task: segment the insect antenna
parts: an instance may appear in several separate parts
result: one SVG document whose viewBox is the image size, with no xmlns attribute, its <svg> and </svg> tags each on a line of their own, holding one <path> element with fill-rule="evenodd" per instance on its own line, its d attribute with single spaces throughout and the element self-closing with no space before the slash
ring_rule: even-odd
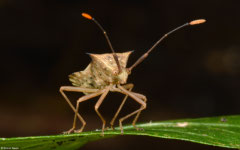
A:
<svg viewBox="0 0 240 150">
<path fill-rule="evenodd" d="M 203 23 L 207 20 L 203 19 L 197 19 L 199 20 L 195 20 L 188 23 L 186 23 L 174 29 L 167 33 L 158 40 L 151 48 L 136 61 L 132 66 L 128 68 L 129 73 L 130 73 L 132 69 L 142 62 L 149 54 L 159 43 L 169 35 L 174 32 L 182 28 L 190 25 L 194 25 Z"/>
<path fill-rule="evenodd" d="M 88 19 L 94 21 L 97 26 L 101 29 L 108 43 L 108 45 L 109 45 L 111 50 L 113 54 L 113 57 L 117 65 L 118 69 L 118 73 L 122 72 L 121 71 L 121 67 L 120 64 L 118 60 L 118 58 L 114 50 L 107 34 L 107 33 L 103 28 L 98 22 L 98 21 L 93 18 L 93 17 L 86 13 L 82 13 L 82 15 L 83 17 Z"/>
</svg>

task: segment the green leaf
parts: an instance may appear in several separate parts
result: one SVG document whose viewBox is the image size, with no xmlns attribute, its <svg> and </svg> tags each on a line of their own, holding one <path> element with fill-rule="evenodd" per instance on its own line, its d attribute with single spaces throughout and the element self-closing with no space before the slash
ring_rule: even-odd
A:
<svg viewBox="0 0 240 150">
<path fill-rule="evenodd" d="M 145 129 L 143 130 L 137 131 L 131 126 L 124 126 L 124 135 L 140 135 L 157 137 L 159 138 L 176 139 L 194 142 L 197 143 L 230 148 L 240 148 L 240 115 L 236 116 L 227 116 L 206 118 L 194 119 L 189 119 L 169 121 L 157 122 L 151 122 L 142 124 L 138 124 L 138 127 Z M 105 138 L 109 138 L 116 135 L 120 135 L 120 131 L 118 127 L 115 131 L 107 130 L 104 137 L 100 136 L 101 132 L 100 130 L 97 131 L 85 132 L 77 134 L 62 135 L 42 136 L 27 137 L 7 138 L 0 138 L 0 147 L 9 147 L 21 149 L 31 149 L 38 150 L 42 149 L 46 150 L 57 149 L 77 149 L 84 145 L 85 143 Z"/>
</svg>

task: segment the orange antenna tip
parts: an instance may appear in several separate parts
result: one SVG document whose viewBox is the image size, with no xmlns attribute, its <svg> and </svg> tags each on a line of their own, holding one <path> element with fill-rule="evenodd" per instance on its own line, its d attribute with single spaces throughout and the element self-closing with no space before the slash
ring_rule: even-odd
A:
<svg viewBox="0 0 240 150">
<path fill-rule="evenodd" d="M 91 20 L 93 19 L 91 15 L 90 17 L 90 15 L 86 13 L 82 13 L 82 15 L 83 17 L 88 19 Z"/>
<path fill-rule="evenodd" d="M 199 20 L 194 20 L 189 23 L 191 25 L 201 24 L 207 21 L 204 19 L 197 19 Z"/>
</svg>

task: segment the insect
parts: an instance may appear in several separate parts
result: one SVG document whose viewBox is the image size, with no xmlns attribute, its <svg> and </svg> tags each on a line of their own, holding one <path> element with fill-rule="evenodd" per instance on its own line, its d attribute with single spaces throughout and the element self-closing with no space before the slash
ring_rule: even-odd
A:
<svg viewBox="0 0 240 150">
<path fill-rule="evenodd" d="M 134 100 L 139 104 L 140 104 L 140 108 L 125 116 L 119 119 L 119 125 L 122 135 L 123 131 L 122 122 L 130 117 L 135 115 L 132 124 L 138 131 L 140 129 L 136 127 L 136 123 L 142 110 L 146 109 L 147 103 L 147 97 L 142 94 L 134 92 L 132 90 L 134 86 L 133 84 L 127 84 L 128 75 L 130 75 L 133 69 L 145 59 L 146 59 L 150 52 L 164 39 L 170 34 L 186 26 L 200 24 L 205 22 L 205 19 L 200 19 L 189 22 L 182 25 L 174 29 L 167 33 L 163 36 L 144 54 L 131 66 L 127 67 L 128 58 L 132 52 L 131 51 L 120 53 L 116 53 L 113 48 L 106 31 L 103 28 L 93 17 L 86 13 L 82 13 L 82 16 L 88 19 L 93 21 L 102 31 L 111 49 L 112 53 L 98 54 L 89 54 L 92 60 L 85 70 L 73 73 L 69 75 L 69 79 L 72 83 L 73 86 L 60 86 L 60 92 L 75 113 L 74 117 L 73 126 L 71 129 L 65 132 L 67 134 L 73 132 L 77 133 L 82 132 L 86 124 L 85 120 L 82 117 L 78 112 L 80 103 L 91 99 L 95 97 L 100 96 L 98 100 L 95 105 L 95 110 L 97 114 L 100 118 L 102 122 L 102 135 L 104 135 L 106 121 L 98 110 L 102 103 L 105 98 L 109 92 L 118 92 L 124 94 L 125 96 L 120 105 L 113 118 L 110 123 L 112 129 L 114 129 L 114 123 L 117 117 L 128 97 L 130 97 Z M 76 107 L 74 107 L 65 93 L 66 91 L 71 92 L 81 92 L 85 94 L 77 100 Z M 76 130 L 75 131 L 77 118 L 81 121 L 82 125 L 80 129 Z"/>
</svg>

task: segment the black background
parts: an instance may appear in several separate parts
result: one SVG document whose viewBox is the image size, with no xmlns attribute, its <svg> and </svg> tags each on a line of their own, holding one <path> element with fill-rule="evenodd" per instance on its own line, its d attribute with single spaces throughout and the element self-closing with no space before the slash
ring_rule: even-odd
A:
<svg viewBox="0 0 240 150">
<path fill-rule="evenodd" d="M 237 1 L 219 1 L 215 0 L 209 1 L 200 0 L 192 1 L 188 0 L 182 1 L 151 0 L 147 1 L 140 0 L 136 1 L 114 1 L 60 0 L 56 1 L 38 0 L 0 0 L 0 68 L 1 72 L 0 101 L 0 137 L 24 136 L 58 134 L 71 128 L 73 119 L 73 112 L 60 94 L 58 89 L 63 85 L 71 85 L 67 76 L 73 72 L 83 70 L 91 60 L 85 53 L 108 53 L 110 50 L 103 35 L 94 23 L 81 17 L 81 12 L 87 12 L 99 21 L 107 31 L 114 48 L 118 52 L 123 52 L 131 50 L 135 50 L 129 59 L 128 65 L 132 64 L 164 34 L 179 25 L 198 18 L 205 18 L 207 22 L 201 25 L 188 27 L 171 35 L 158 46 L 141 65 L 134 69 L 127 82 L 136 84 L 133 91 L 145 94 L 148 98 L 148 106 L 141 116 L 138 122 L 144 122 L 186 118 L 192 118 L 239 114 L 240 98 L 239 90 L 240 86 L 239 76 L 240 72 L 240 21 L 239 6 Z M 113 139 L 107 139 L 86 145 L 84 149 L 131 149 L 135 148 L 144 149 L 151 147 L 153 149 L 165 148 L 170 149 L 224 149 L 175 140 L 160 140 L 156 138 L 129 136 L 121 136 Z M 86 130 L 94 130 L 101 127 L 101 122 L 94 111 L 94 106 L 96 99 L 83 103 L 80 107 L 80 112 L 87 121 Z M 122 95 L 115 93 L 111 93 L 101 106 L 100 110 L 109 122 L 121 101 Z M 139 107 L 135 102 L 129 99 L 120 116 L 133 111 Z M 81 94 L 69 94 L 72 100 L 76 100 Z M 130 119 L 124 123 L 130 123 Z"/>
</svg>

